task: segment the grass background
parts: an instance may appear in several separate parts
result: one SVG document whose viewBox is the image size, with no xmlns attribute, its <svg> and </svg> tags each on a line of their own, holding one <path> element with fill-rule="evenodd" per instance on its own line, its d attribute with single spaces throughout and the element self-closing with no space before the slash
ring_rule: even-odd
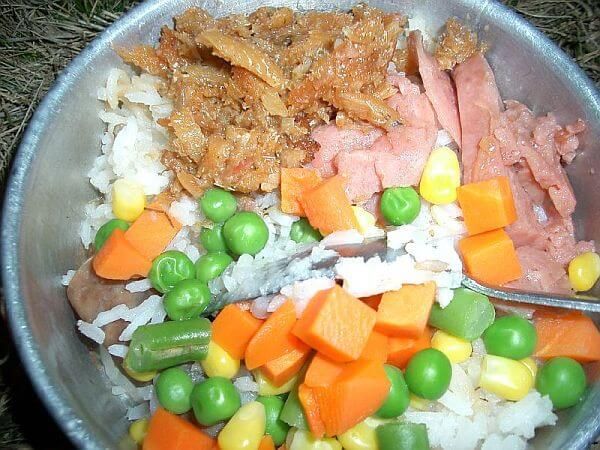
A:
<svg viewBox="0 0 600 450">
<path fill-rule="evenodd" d="M 137 2 L 133 0 L 0 0 L 0 196 L 2 194 L 11 159 L 26 125 L 39 101 L 52 83 L 57 73 L 95 36 Z M 6 327 L 0 319 L 0 448 L 23 449 L 33 448 L 66 449 L 69 445 L 35 396 L 12 348 Z M 503 0 L 556 41 L 588 74 L 600 87 L 600 0 Z"/>
</svg>

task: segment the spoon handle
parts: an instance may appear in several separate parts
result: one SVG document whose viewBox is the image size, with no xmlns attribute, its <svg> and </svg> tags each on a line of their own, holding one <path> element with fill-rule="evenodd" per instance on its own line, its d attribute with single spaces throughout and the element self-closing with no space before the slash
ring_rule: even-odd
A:
<svg viewBox="0 0 600 450">
<path fill-rule="evenodd" d="M 491 287 L 483 285 L 465 275 L 462 282 L 463 286 L 489 297 L 500 299 L 508 302 L 512 302 L 545 306 L 589 312 L 600 313 L 600 299 L 592 296 L 572 296 L 549 293 L 527 292 L 504 287 L 503 288 Z"/>
</svg>

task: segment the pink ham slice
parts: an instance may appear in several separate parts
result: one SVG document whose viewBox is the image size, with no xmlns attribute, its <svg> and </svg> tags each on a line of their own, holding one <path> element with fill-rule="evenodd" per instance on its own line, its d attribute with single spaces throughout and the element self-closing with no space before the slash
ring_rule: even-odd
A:
<svg viewBox="0 0 600 450">
<path fill-rule="evenodd" d="M 441 69 L 437 61 L 433 56 L 426 52 L 423 46 L 423 39 L 420 31 L 412 31 L 409 36 L 408 41 L 408 45 L 410 53 L 416 54 L 418 63 L 418 68 L 426 94 L 430 101 L 440 125 L 448 132 L 460 148 L 461 145 L 461 130 L 456 93 L 451 79 L 448 73 Z"/>
<path fill-rule="evenodd" d="M 377 138 L 382 135 L 381 131 L 375 128 L 361 129 L 355 128 L 338 128 L 334 123 L 318 127 L 312 132 L 311 137 L 320 145 L 320 149 L 315 154 L 311 166 L 316 169 L 322 177 L 329 177 L 337 174 L 334 162 L 336 156 L 340 153 L 347 153 L 359 150 L 364 150 L 370 148 Z"/>
<path fill-rule="evenodd" d="M 461 128 L 461 156 L 463 168 L 463 183 L 469 183 L 472 179 L 473 167 L 477 156 L 479 144 L 482 138 L 489 136 L 497 121 L 502 108 L 502 104 L 493 73 L 483 55 L 477 53 L 462 63 L 457 65 L 453 73 L 457 94 Z"/>
<path fill-rule="evenodd" d="M 544 292 L 565 293 L 567 294 L 571 292 L 568 280 L 563 265 L 553 260 L 547 252 L 539 249 L 527 246 L 523 246 L 516 250 L 520 262 L 523 269 L 524 274 L 521 279 L 508 283 L 507 286 L 523 290 Z"/>
<path fill-rule="evenodd" d="M 375 194 L 390 186 L 408 186 L 418 184 L 424 166 L 436 140 L 438 128 L 435 113 L 427 96 L 420 92 L 420 87 L 401 75 L 390 75 L 388 79 L 398 89 L 398 93 L 387 99 L 388 104 L 399 112 L 403 124 L 384 134 L 381 130 L 366 126 L 343 129 L 331 124 L 316 128 L 311 136 L 320 145 L 311 164 L 324 177 L 340 174 L 347 178 L 346 191 L 350 200 L 355 203 L 365 202 Z"/>
</svg>

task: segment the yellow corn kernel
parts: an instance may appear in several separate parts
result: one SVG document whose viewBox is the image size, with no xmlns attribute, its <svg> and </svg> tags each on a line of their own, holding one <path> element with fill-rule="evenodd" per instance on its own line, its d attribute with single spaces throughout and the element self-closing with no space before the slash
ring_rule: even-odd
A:
<svg viewBox="0 0 600 450">
<path fill-rule="evenodd" d="M 337 436 L 339 442 L 345 450 L 377 450 L 378 446 L 375 430 L 378 425 L 375 425 L 367 419 L 351 428 L 345 432 Z"/>
<path fill-rule="evenodd" d="M 376 226 L 376 220 L 375 216 L 370 213 L 363 208 L 359 206 L 352 206 L 353 211 L 358 223 L 358 231 L 363 235 L 368 233 L 372 231 Z"/>
<path fill-rule="evenodd" d="M 441 330 L 437 330 L 434 334 L 431 341 L 431 346 L 445 354 L 452 363 L 460 363 L 466 361 L 471 356 L 472 350 L 472 346 L 470 342 L 460 338 L 451 335 Z"/>
<path fill-rule="evenodd" d="M 218 444 L 220 450 L 257 450 L 265 433 L 266 421 L 266 416 L 264 407 L 261 403 L 254 401 L 242 406 L 233 416 L 221 431 L 218 436 Z"/>
<path fill-rule="evenodd" d="M 119 219 L 131 222 L 135 220 L 143 211 L 145 207 L 146 201 L 142 186 L 137 182 L 125 179 L 119 179 L 113 184 L 112 193 L 112 207 L 114 215 Z"/>
<path fill-rule="evenodd" d="M 240 361 L 231 357 L 226 351 L 211 339 L 208 346 L 208 350 L 206 358 L 199 362 L 207 376 L 212 377 L 217 376 L 231 379 L 236 375 L 240 367 Z"/>
<path fill-rule="evenodd" d="M 534 380 L 530 368 L 518 361 L 494 355 L 486 355 L 483 359 L 479 385 L 484 389 L 506 400 L 517 401 L 526 396 L 529 391 L 533 388 Z"/>
<path fill-rule="evenodd" d="M 131 378 L 136 381 L 143 382 L 147 382 L 152 381 L 155 376 L 157 375 L 158 371 L 136 372 L 134 371 L 128 366 L 126 358 L 123 362 L 122 366 L 127 375 Z"/>
<path fill-rule="evenodd" d="M 411 393 L 410 394 L 410 407 L 422 411 L 428 411 L 432 402 L 431 401 L 417 396 Z"/>
<path fill-rule="evenodd" d="M 259 369 L 253 372 L 255 380 L 258 385 L 258 394 L 262 396 L 267 396 L 283 394 L 291 391 L 296 385 L 298 381 L 298 376 L 297 374 L 293 377 L 287 382 L 281 386 L 277 387 L 270 382 L 261 372 Z"/>
<path fill-rule="evenodd" d="M 430 154 L 423 171 L 419 186 L 420 194 L 424 199 L 433 204 L 447 204 L 456 200 L 457 196 L 456 190 L 460 185 L 460 167 L 456 153 L 451 149 L 447 147 L 440 147 L 433 150 Z"/>
<path fill-rule="evenodd" d="M 597 281 L 600 276 L 600 257 L 597 253 L 591 252 L 585 252 L 572 259 L 568 267 L 568 273 L 570 284 L 575 291 L 581 292 L 590 290 Z"/>
<path fill-rule="evenodd" d="M 130 425 L 129 430 L 129 434 L 130 436 L 136 444 L 140 445 L 143 441 L 146 435 L 148 426 L 148 422 L 149 422 L 147 418 L 142 418 L 144 419 L 139 419 L 135 421 Z"/>
<path fill-rule="evenodd" d="M 334 438 L 327 438 L 317 439 L 308 431 L 297 429 L 295 429 L 291 438 L 287 446 L 288 450 L 342 450 L 342 445 Z"/>
<path fill-rule="evenodd" d="M 529 369 L 534 380 L 537 374 L 538 368 L 537 364 L 533 358 L 529 357 L 522 359 L 519 361 L 526 366 Z"/>
</svg>

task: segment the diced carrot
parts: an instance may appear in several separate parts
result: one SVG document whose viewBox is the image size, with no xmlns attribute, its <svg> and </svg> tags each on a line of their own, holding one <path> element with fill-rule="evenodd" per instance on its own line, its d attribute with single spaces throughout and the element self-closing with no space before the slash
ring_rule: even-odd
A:
<svg viewBox="0 0 600 450">
<path fill-rule="evenodd" d="M 142 445 L 143 450 L 213 450 L 217 448 L 215 440 L 203 432 L 196 426 L 184 419 L 161 408 L 158 408 L 150 419 L 147 432 Z"/>
<path fill-rule="evenodd" d="M 270 435 L 265 435 L 261 441 L 258 450 L 275 450 L 275 446 L 273 440 Z"/>
<path fill-rule="evenodd" d="M 292 332 L 307 344 L 335 361 L 342 362 L 356 360 L 361 354 L 365 347 L 375 323 L 377 313 L 361 301 L 347 293 L 344 289 L 336 285 L 330 289 L 321 291 L 315 295 L 294 327 Z"/>
<path fill-rule="evenodd" d="M 600 333 L 591 318 L 579 312 L 573 311 L 568 313 L 546 312 L 536 312 L 534 316 L 534 323 L 537 333 L 538 340 L 534 356 L 546 359 L 561 356 L 569 357 L 583 363 L 600 360 Z"/>
<path fill-rule="evenodd" d="M 373 309 L 377 310 L 381 301 L 382 296 L 381 294 L 377 294 L 369 297 L 363 298 L 361 298 L 362 301 Z"/>
<path fill-rule="evenodd" d="M 325 425 L 321 418 L 318 405 L 314 394 L 313 388 L 309 387 L 302 383 L 298 388 L 298 397 L 304 411 L 308 426 L 311 432 L 315 437 L 320 438 L 324 436 L 325 432 Z"/>
<path fill-rule="evenodd" d="M 523 275 L 521 266 L 511 239 L 503 229 L 499 229 L 464 238 L 459 243 L 459 249 L 467 271 L 472 277 L 481 282 L 493 285 L 501 285 L 519 278 Z"/>
<path fill-rule="evenodd" d="M 281 179 L 280 183 L 281 197 L 280 207 L 283 212 L 299 216 L 305 216 L 304 210 L 299 200 L 305 191 L 314 187 L 321 183 L 321 178 L 315 169 L 303 168 L 281 168 Z"/>
<path fill-rule="evenodd" d="M 241 309 L 236 305 L 230 304 L 220 312 L 212 323 L 212 339 L 228 353 L 232 357 L 236 359 L 243 359 L 245 352 L 250 341 L 264 322 L 256 318 L 249 312 Z"/>
<path fill-rule="evenodd" d="M 332 436 L 339 435 L 371 415 L 383 404 L 389 392 L 390 384 L 385 372 L 384 366 L 381 362 L 369 360 L 358 360 L 346 365 L 342 372 L 330 386 L 312 388 L 321 419 L 325 426 L 326 436 Z"/>
<path fill-rule="evenodd" d="M 401 369 L 405 368 L 411 357 L 420 350 L 431 347 L 431 332 L 429 328 L 426 328 L 422 335 L 418 338 L 400 337 L 390 337 L 388 341 L 388 357 L 387 362 Z"/>
<path fill-rule="evenodd" d="M 375 330 L 373 330 L 362 353 L 358 359 L 369 359 L 379 361 L 385 363 L 387 359 L 388 353 L 388 336 L 385 335 Z"/>
<path fill-rule="evenodd" d="M 248 370 L 252 370 L 286 354 L 290 349 L 295 348 L 296 338 L 290 333 L 296 322 L 296 310 L 293 302 L 288 300 L 275 311 L 262 325 L 250 341 L 245 353 L 245 363 Z"/>
<path fill-rule="evenodd" d="M 516 220 L 517 216 L 509 181 L 506 176 L 499 176 L 484 181 L 462 185 L 457 190 L 458 201 L 462 210 L 465 223 L 469 235 L 477 234 L 508 226 Z"/>
<path fill-rule="evenodd" d="M 262 366 L 262 373 L 268 378 L 271 383 L 277 387 L 281 386 L 291 379 L 295 375 L 298 373 L 310 355 L 311 348 L 295 337 L 289 342 L 293 345 L 281 356 L 268 362 Z"/>
<path fill-rule="evenodd" d="M 147 258 L 152 260 L 162 252 L 173 239 L 182 226 L 179 223 L 173 224 L 170 218 L 165 213 L 146 209 L 132 224 L 129 229 L 125 232 L 125 237 L 133 246 L 140 253 Z"/>
<path fill-rule="evenodd" d="M 309 387 L 314 387 L 327 386 L 333 383 L 333 382 L 342 371 L 345 363 L 336 362 L 317 352 L 308 366 L 304 380 L 304 384 Z"/>
<path fill-rule="evenodd" d="M 146 277 L 151 268 L 152 262 L 137 251 L 125 237 L 125 232 L 120 229 L 115 229 L 100 250 L 93 258 L 92 265 L 96 274 L 102 278 L 114 280 L 128 280 L 135 277 Z"/>
<path fill-rule="evenodd" d="M 352 229 L 359 229 L 359 225 L 351 204 L 345 192 L 345 187 L 346 181 L 342 176 L 338 175 L 327 179 L 320 184 L 313 188 L 305 191 L 300 199 L 300 203 L 303 208 L 307 218 L 312 226 L 320 230 L 321 233 L 325 235 L 337 231 Z"/>
<path fill-rule="evenodd" d="M 419 285 L 404 285 L 398 290 L 384 293 L 378 308 L 377 317 L 375 328 L 376 330 L 389 336 L 404 336 L 416 338 L 422 335 L 427 324 L 430 312 L 435 298 L 436 288 L 435 282 L 429 282 Z"/>
</svg>

